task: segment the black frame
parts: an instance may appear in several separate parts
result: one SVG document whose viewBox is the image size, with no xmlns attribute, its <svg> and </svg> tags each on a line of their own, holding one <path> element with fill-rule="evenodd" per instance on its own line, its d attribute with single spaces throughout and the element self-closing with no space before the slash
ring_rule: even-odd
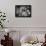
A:
<svg viewBox="0 0 46 46">
<path fill-rule="evenodd" d="M 32 10 L 30 9 L 32 9 L 31 6 L 32 5 L 16 5 L 15 8 L 15 17 L 31 17 Z M 24 16 L 20 16 L 22 15 L 18 16 L 20 15 L 16 13 L 18 8 L 18 10 L 22 7 L 24 7 L 30 11 L 30 15 Z"/>
</svg>

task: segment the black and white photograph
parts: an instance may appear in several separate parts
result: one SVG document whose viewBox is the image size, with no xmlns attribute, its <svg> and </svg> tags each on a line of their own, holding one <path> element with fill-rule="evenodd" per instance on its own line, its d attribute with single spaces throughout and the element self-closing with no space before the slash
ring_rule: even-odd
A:
<svg viewBox="0 0 46 46">
<path fill-rule="evenodd" d="M 31 17 L 31 5 L 16 5 L 15 8 L 15 17 Z"/>
</svg>

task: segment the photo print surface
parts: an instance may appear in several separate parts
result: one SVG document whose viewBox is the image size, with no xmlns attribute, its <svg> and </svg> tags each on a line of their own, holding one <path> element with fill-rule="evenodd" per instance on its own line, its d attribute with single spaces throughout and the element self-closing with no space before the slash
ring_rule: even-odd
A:
<svg viewBox="0 0 46 46">
<path fill-rule="evenodd" d="M 15 17 L 31 17 L 31 5 L 16 5 L 15 8 Z"/>
</svg>

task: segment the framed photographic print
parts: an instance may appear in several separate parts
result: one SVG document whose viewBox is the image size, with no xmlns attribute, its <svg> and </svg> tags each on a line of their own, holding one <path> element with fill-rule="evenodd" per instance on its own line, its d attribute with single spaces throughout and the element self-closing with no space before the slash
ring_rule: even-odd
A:
<svg viewBox="0 0 46 46">
<path fill-rule="evenodd" d="M 15 17 L 31 17 L 31 5 L 16 5 L 15 8 Z"/>
</svg>

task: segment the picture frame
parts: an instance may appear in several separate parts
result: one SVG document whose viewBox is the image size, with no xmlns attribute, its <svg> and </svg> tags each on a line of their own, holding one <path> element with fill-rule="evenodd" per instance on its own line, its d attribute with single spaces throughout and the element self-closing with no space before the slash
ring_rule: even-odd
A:
<svg viewBox="0 0 46 46">
<path fill-rule="evenodd" d="M 32 16 L 31 12 L 32 14 L 31 5 L 15 5 L 15 17 L 31 17 Z"/>
</svg>

